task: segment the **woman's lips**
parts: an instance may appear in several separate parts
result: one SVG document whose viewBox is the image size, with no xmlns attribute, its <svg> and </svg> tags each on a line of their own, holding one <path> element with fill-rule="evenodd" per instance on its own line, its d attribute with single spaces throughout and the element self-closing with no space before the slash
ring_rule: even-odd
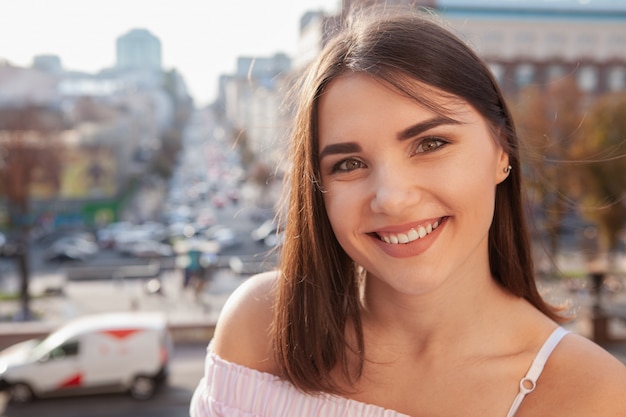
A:
<svg viewBox="0 0 626 417">
<path fill-rule="evenodd" d="M 408 231 L 396 233 L 388 232 L 380 232 L 376 233 L 381 240 L 389 244 L 405 244 L 424 238 L 437 229 L 440 223 L 441 219 L 438 219 L 431 222 L 427 222 L 418 226 L 412 227 Z"/>
<path fill-rule="evenodd" d="M 388 255 L 397 258 L 403 258 L 416 256 L 426 251 L 434 242 L 436 238 L 441 232 L 447 222 L 448 218 L 447 216 L 432 221 L 428 221 L 407 229 L 402 232 L 381 231 L 370 233 L 369 235 L 380 249 Z"/>
</svg>

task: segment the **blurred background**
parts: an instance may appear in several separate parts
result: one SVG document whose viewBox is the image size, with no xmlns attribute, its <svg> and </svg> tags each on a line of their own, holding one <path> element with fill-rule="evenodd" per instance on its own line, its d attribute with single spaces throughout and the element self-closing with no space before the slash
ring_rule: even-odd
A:
<svg viewBox="0 0 626 417">
<path fill-rule="evenodd" d="M 175 346 L 169 387 L 151 401 L 138 403 L 116 397 L 116 411 L 93 410 L 93 406 L 112 397 L 86 397 L 4 408 L 3 415 L 94 416 L 185 415 L 191 391 L 202 374 L 203 351 L 224 300 L 248 275 L 275 267 L 275 248 L 282 240 L 274 219 L 283 176 L 286 142 L 293 109 L 284 103 L 292 83 L 321 48 L 350 7 L 379 2 L 351 0 L 282 0 L 221 2 L 113 0 L 104 4 L 67 0 L 5 0 L 0 9 L 0 349 L 30 337 L 41 337 L 71 319 L 108 311 L 157 311 L 165 313 Z M 564 305 L 575 318 L 568 326 L 624 358 L 626 334 L 626 52 L 626 2 L 619 0 L 460 0 L 398 1 L 385 2 L 431 7 L 487 61 L 509 102 L 522 140 L 525 182 L 540 289 L 549 301 Z"/>
</svg>

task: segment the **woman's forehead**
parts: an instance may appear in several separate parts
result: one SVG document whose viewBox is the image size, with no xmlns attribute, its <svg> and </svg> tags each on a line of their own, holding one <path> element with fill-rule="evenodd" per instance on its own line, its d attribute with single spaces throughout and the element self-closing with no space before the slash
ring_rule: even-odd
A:
<svg viewBox="0 0 626 417">
<path fill-rule="evenodd" d="M 362 91 L 364 84 L 372 86 L 412 101 L 418 106 L 436 115 L 456 119 L 464 123 L 475 118 L 478 114 L 472 105 L 465 99 L 404 75 L 388 79 L 361 72 L 347 72 L 337 77 L 328 83 L 317 99 L 317 106 L 319 111 L 321 100 L 327 103 L 334 98 L 343 99 L 353 91 L 355 95 Z M 353 83 L 356 79 L 364 82 Z M 336 91 L 338 94 L 329 94 Z"/>
</svg>

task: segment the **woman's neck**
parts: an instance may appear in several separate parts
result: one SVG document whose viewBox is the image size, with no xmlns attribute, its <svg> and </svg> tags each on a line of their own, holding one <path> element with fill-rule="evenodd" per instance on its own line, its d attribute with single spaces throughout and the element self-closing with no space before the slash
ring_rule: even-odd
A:
<svg viewBox="0 0 626 417">
<path fill-rule="evenodd" d="M 403 294 L 375 279 L 367 279 L 364 287 L 363 321 L 364 331 L 370 340 L 384 340 L 388 343 L 395 345 L 395 349 L 410 349 L 420 356 L 429 351 L 442 353 L 442 346 L 446 347 L 445 351 L 462 344 L 464 349 L 474 340 L 477 346 L 484 345 L 485 338 L 500 333 L 509 321 L 504 317 L 514 314 L 517 309 L 521 311 L 528 307 L 526 302 L 511 295 L 505 290 L 489 274 L 475 275 L 449 281 L 427 293 L 419 295 Z"/>
</svg>

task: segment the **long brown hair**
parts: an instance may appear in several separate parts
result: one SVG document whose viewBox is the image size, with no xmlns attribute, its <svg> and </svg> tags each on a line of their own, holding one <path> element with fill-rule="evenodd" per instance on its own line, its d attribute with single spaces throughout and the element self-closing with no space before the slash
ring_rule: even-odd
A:
<svg viewBox="0 0 626 417">
<path fill-rule="evenodd" d="M 512 169 L 507 179 L 497 186 L 494 218 L 489 233 L 489 257 L 491 273 L 500 284 L 513 294 L 524 298 L 550 318 L 560 320 L 555 310 L 543 301 L 536 287 L 529 237 L 523 206 L 518 140 L 512 118 L 498 86 L 486 65 L 469 47 L 430 15 L 417 11 L 374 10 L 346 20 L 345 28 L 330 41 L 297 87 L 299 94 L 294 127 L 290 145 L 291 156 L 286 195 L 285 238 L 281 254 L 280 281 L 277 288 L 273 333 L 276 358 L 285 378 L 304 391 L 342 392 L 330 372 L 339 365 L 347 381 L 358 379 L 363 363 L 364 345 L 360 315 L 359 270 L 336 240 L 326 213 L 319 179 L 318 136 L 318 102 L 327 85 L 339 76 L 349 72 L 367 73 L 420 104 L 441 113 L 446 111 L 427 98 L 425 86 L 469 103 L 485 118 L 508 156 Z M 359 359 L 359 366 L 351 368 L 348 358 L 354 352 Z M 357 345 L 347 343 L 346 332 L 351 328 Z"/>
</svg>

